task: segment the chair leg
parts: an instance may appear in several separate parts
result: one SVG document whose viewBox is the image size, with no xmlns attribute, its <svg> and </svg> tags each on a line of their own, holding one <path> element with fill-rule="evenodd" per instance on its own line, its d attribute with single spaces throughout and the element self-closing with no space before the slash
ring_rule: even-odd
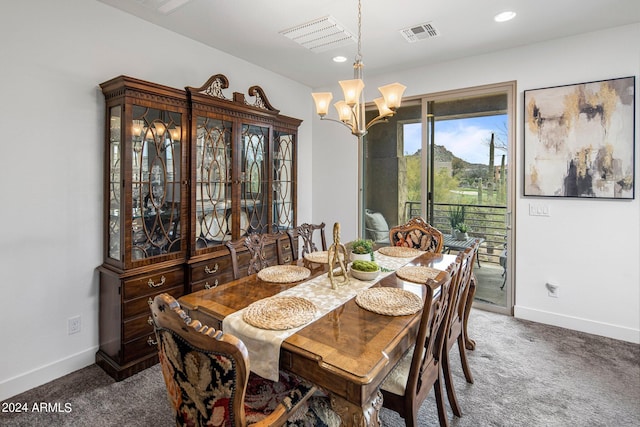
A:
<svg viewBox="0 0 640 427">
<path fill-rule="evenodd" d="M 473 275 L 469 284 L 469 288 L 465 305 L 463 321 L 462 327 L 464 336 L 465 344 L 466 349 L 473 351 L 476 345 L 475 341 L 469 338 L 467 330 L 468 320 L 470 312 L 472 306 L 476 291 L 476 280 Z"/>
<path fill-rule="evenodd" d="M 453 377 L 451 372 L 450 365 L 449 353 L 446 349 L 443 349 L 442 362 L 442 372 L 444 377 L 445 387 L 447 395 L 453 414 L 458 417 L 462 417 L 462 412 L 458 402 L 454 387 L 453 381 Z"/>
<path fill-rule="evenodd" d="M 458 338 L 457 342 L 461 361 L 463 371 L 467 382 L 473 385 L 474 381 L 470 368 L 468 364 L 468 360 L 466 354 L 465 341 L 464 332 Z"/>
<path fill-rule="evenodd" d="M 435 381 L 434 386 L 436 401 L 439 423 L 441 427 L 449 427 L 448 419 L 444 402 L 442 390 L 442 384 L 441 382 L 442 378 L 441 374 L 442 370 L 439 370 L 438 375 L 438 379 Z"/>
</svg>

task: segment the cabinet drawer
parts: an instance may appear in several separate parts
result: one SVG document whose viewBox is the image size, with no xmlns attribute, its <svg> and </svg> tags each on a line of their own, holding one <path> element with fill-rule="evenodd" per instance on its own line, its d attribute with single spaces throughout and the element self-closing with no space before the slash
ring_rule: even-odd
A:
<svg viewBox="0 0 640 427">
<path fill-rule="evenodd" d="M 227 271 L 223 273 L 197 282 L 195 282 L 190 284 L 190 292 L 194 292 L 205 289 L 212 289 L 227 283 L 233 280 L 233 271 Z"/>
<path fill-rule="evenodd" d="M 293 259 L 292 255 L 293 253 L 289 239 L 286 239 L 281 241 L 281 246 L 282 252 L 281 256 L 282 264 L 286 264 L 290 263 Z"/>
<path fill-rule="evenodd" d="M 215 258 L 204 262 L 192 265 L 191 270 L 190 280 L 192 283 L 207 279 L 213 279 L 217 278 L 222 274 L 232 270 L 230 256 L 225 256 L 223 257 Z"/>
<path fill-rule="evenodd" d="M 156 335 L 153 331 L 133 340 L 125 343 L 123 347 L 123 363 L 129 362 L 153 353 L 157 353 Z"/>
<path fill-rule="evenodd" d="M 179 285 L 184 285 L 184 271 L 181 265 L 176 268 L 160 271 L 147 275 L 138 276 L 134 278 L 125 280 L 124 285 L 124 299 L 127 300 L 136 298 L 145 295 L 162 293 L 167 289 Z"/>
<path fill-rule="evenodd" d="M 169 289 L 164 289 L 151 295 L 144 296 L 139 298 L 128 301 L 123 304 L 123 319 L 125 320 L 137 316 L 150 313 L 150 305 L 153 301 L 154 297 L 159 294 L 165 292 L 177 299 L 184 294 L 184 287 L 181 283 L 180 285 Z"/>
<path fill-rule="evenodd" d="M 126 342 L 145 334 L 149 334 L 153 333 L 153 323 L 150 311 L 149 314 L 144 314 L 141 316 L 133 318 L 128 320 L 123 323 L 123 340 Z"/>
</svg>

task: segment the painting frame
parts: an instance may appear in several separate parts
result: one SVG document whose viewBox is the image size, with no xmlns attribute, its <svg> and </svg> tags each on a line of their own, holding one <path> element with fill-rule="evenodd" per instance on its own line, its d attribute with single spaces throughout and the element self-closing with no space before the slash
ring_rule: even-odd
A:
<svg viewBox="0 0 640 427">
<path fill-rule="evenodd" d="M 523 196 L 599 199 L 632 200 L 635 196 L 635 76 L 534 89 L 524 91 L 524 115 L 523 138 L 524 147 Z"/>
</svg>

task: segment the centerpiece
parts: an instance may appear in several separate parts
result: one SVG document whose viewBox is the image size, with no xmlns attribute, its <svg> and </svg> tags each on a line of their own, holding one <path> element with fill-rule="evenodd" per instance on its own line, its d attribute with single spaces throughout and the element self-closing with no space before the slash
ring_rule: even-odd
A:
<svg viewBox="0 0 640 427">
<path fill-rule="evenodd" d="M 378 276 L 380 272 L 380 268 L 376 262 L 372 261 L 356 260 L 351 263 L 350 270 L 352 276 L 358 279 L 363 280 L 373 280 Z"/>
</svg>

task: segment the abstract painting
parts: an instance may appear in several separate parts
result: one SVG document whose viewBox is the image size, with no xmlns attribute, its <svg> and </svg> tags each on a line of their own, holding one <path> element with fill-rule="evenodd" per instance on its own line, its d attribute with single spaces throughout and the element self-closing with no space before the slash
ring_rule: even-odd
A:
<svg viewBox="0 0 640 427">
<path fill-rule="evenodd" d="M 634 199 L 635 76 L 614 79 L 524 91 L 524 196 L 535 196 Z"/>
</svg>

